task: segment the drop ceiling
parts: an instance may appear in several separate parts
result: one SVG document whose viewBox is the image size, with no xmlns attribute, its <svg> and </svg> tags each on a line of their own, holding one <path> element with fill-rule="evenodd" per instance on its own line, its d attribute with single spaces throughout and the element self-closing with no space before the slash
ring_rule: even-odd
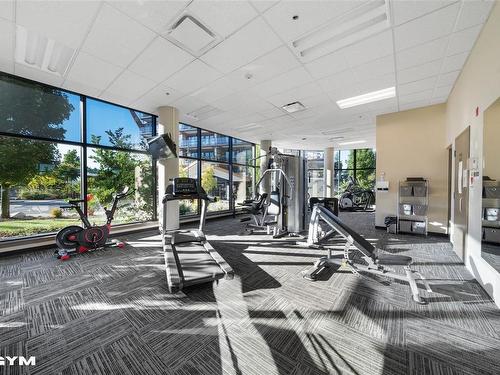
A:
<svg viewBox="0 0 500 375">
<path fill-rule="evenodd" d="M 366 147 L 375 145 L 375 115 L 445 102 L 492 8 L 493 1 L 438 1 L 378 0 L 370 1 L 149 1 L 145 0 L 111 1 L 0 1 L 0 70 L 155 114 L 159 106 L 168 105 L 178 107 L 181 121 L 256 142 L 270 138 L 282 147 L 315 149 L 363 140 Z M 54 73 L 16 61 L 16 39 L 21 28 L 75 51 L 66 71 Z M 398 95 L 394 98 L 342 110 L 335 104 L 337 100 L 394 86 Z M 196 34 L 195 22 L 188 24 L 190 35 L 180 35 L 182 29 L 172 31 L 172 25 L 187 15 L 212 33 L 204 40 L 187 39 Z M 300 101 L 307 109 L 291 113 L 283 110 L 281 106 Z M 313 52 L 302 54 L 300 48 L 305 40 Z M 189 41 L 190 48 L 175 40 Z"/>
</svg>

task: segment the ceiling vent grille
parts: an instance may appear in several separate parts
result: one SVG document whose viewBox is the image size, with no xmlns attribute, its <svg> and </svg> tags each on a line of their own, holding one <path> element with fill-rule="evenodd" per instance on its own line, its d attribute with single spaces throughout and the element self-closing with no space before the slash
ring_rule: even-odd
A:
<svg viewBox="0 0 500 375">
<path fill-rule="evenodd" d="M 181 17 L 170 26 L 165 37 L 181 48 L 198 57 L 220 42 L 222 38 L 196 18 L 194 15 L 185 12 Z"/>
<path fill-rule="evenodd" d="M 310 61 L 362 40 L 378 33 L 390 27 L 389 7 L 388 0 L 376 0 L 368 2 L 337 18 L 292 42 L 292 46 L 295 52 L 304 60 Z"/>
<path fill-rule="evenodd" d="M 18 25 L 16 28 L 16 44 L 15 59 L 18 63 L 42 70 L 49 73 L 64 76 L 75 54 L 75 50 L 45 36 L 36 33 L 23 27 Z"/>
</svg>

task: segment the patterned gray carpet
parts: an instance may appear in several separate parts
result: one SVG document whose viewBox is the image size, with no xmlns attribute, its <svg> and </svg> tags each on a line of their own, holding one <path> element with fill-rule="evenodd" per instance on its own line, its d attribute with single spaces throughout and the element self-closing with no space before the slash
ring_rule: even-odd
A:
<svg viewBox="0 0 500 375">
<path fill-rule="evenodd" d="M 126 250 L 114 249 L 77 256 L 66 262 L 55 260 L 51 251 L 34 251 L 0 258 L 0 356 L 13 355 L 36 356 L 36 366 L 0 366 L 0 374 L 207 374 L 258 375 L 377 374 L 500 374 L 500 312 L 477 282 L 473 280 L 444 238 L 391 235 L 373 228 L 374 214 L 351 213 L 341 215 L 342 219 L 388 252 L 412 255 L 415 260 L 415 268 L 427 276 L 436 293 L 421 292 L 429 304 L 422 306 L 413 302 L 407 285 L 384 279 L 329 270 L 316 282 L 307 281 L 300 276 L 324 252 L 295 245 L 295 239 L 273 240 L 266 236 L 236 236 L 241 225 L 238 220 L 228 219 L 209 222 L 207 231 L 214 246 L 235 270 L 236 278 L 211 285 L 194 287 L 176 296 L 167 294 L 160 240 L 154 233 L 128 236 Z"/>
</svg>

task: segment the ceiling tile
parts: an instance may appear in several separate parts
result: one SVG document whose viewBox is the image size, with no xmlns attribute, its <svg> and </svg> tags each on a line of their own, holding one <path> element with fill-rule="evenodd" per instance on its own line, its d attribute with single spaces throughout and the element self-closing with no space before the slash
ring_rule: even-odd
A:
<svg viewBox="0 0 500 375">
<path fill-rule="evenodd" d="M 494 1 L 490 0 L 484 1 L 463 1 L 462 8 L 456 25 L 455 30 L 460 30 L 468 28 L 479 24 L 483 24 L 489 16 Z"/>
<path fill-rule="evenodd" d="M 300 66 L 300 64 L 294 55 L 289 51 L 287 47 L 283 46 L 259 58 L 229 74 L 224 77 L 225 83 L 236 91 L 244 90 L 252 87 L 259 83 L 265 82 L 270 79 Z"/>
<path fill-rule="evenodd" d="M 455 71 L 443 74 L 440 75 L 436 84 L 437 87 L 453 85 L 458 77 L 460 73 L 460 70 L 456 70 L 458 71 Z"/>
<path fill-rule="evenodd" d="M 156 83 L 150 79 L 140 76 L 135 73 L 125 70 L 100 96 L 104 98 L 108 97 L 115 97 L 120 98 L 121 102 L 126 103 L 130 103 L 136 100 L 154 87 Z"/>
<path fill-rule="evenodd" d="M 258 0 L 254 0 L 256 1 L 251 1 L 251 4 L 256 8 L 258 12 L 263 13 L 271 7 L 277 4 L 280 1 L 276 1 Z"/>
<path fill-rule="evenodd" d="M 402 84 L 423 79 L 434 76 L 438 74 L 442 63 L 442 59 L 437 60 L 407 69 L 402 70 L 398 71 L 397 76 L 398 80 L 398 84 Z"/>
<path fill-rule="evenodd" d="M 2 52 L 0 55 L 0 70 L 9 73 L 13 73 L 14 67 L 14 41 L 15 25 L 7 20 L 0 19 L 0 49 Z"/>
<path fill-rule="evenodd" d="M 429 105 L 430 100 L 428 99 L 422 99 L 424 100 L 419 100 L 412 102 L 406 102 L 402 104 L 399 105 L 399 111 L 403 111 L 413 109 L 424 107 Z"/>
<path fill-rule="evenodd" d="M 397 51 L 424 43 L 444 36 L 450 33 L 453 29 L 456 18 L 460 8 L 460 2 L 441 9 L 430 14 L 394 28 L 395 42 L 395 47 Z"/>
<path fill-rule="evenodd" d="M 157 108 L 163 106 L 171 105 L 175 101 L 181 98 L 185 94 L 163 85 L 160 85 L 155 87 L 130 105 L 134 108 L 137 108 L 148 112 L 157 113 Z M 169 95 L 165 94 L 169 92 Z"/>
<path fill-rule="evenodd" d="M 273 96 L 266 99 L 271 103 L 278 107 L 297 101 L 302 101 L 302 99 L 322 94 L 326 96 L 321 88 L 316 82 L 311 82 L 304 85 L 299 86 Z"/>
<path fill-rule="evenodd" d="M 235 94 L 227 96 L 218 100 L 212 104 L 217 107 L 225 111 L 232 112 L 238 112 L 242 115 L 250 114 L 255 112 L 260 113 L 274 108 L 273 105 L 268 102 L 249 92 L 240 92 Z"/>
<path fill-rule="evenodd" d="M 392 32 L 389 30 L 380 33 L 374 36 L 359 42 L 353 45 L 343 49 L 348 63 L 351 67 L 357 66 L 382 57 L 393 54 L 393 43 Z"/>
<path fill-rule="evenodd" d="M 414 93 L 428 90 L 433 89 L 436 82 L 437 78 L 436 76 L 412 82 L 405 84 L 399 85 L 397 89 L 397 93 L 402 96 L 408 95 Z"/>
<path fill-rule="evenodd" d="M 449 56 L 444 59 L 443 66 L 441 70 L 442 73 L 446 72 L 450 72 L 456 70 L 461 70 L 467 59 L 469 55 L 469 51 L 461 53 L 451 56 Z"/>
<path fill-rule="evenodd" d="M 270 97 L 274 95 L 302 85 L 308 83 L 312 81 L 312 77 L 310 75 L 303 67 L 299 67 L 260 84 L 251 89 L 255 94 L 260 96 L 266 98 Z"/>
<path fill-rule="evenodd" d="M 433 98 L 439 98 L 448 97 L 453 87 L 453 85 L 446 85 L 448 86 L 443 86 L 435 88 L 433 95 Z"/>
<path fill-rule="evenodd" d="M 329 93 L 329 95 L 334 101 L 359 94 L 359 89 L 357 85 L 353 85 L 354 82 L 356 82 L 356 78 L 351 70 L 346 70 L 346 71 L 332 75 L 317 81 L 325 92 Z"/>
<path fill-rule="evenodd" d="M 273 107 L 267 110 L 259 112 L 263 117 L 267 119 L 271 119 L 282 116 L 284 113 L 282 109 L 275 107 Z"/>
<path fill-rule="evenodd" d="M 164 83 L 166 85 L 175 89 L 189 94 L 215 80 L 221 76 L 217 71 L 201 61 L 195 60 L 177 73 L 169 78 Z"/>
<path fill-rule="evenodd" d="M 391 73 L 385 75 L 376 77 L 372 79 L 368 79 L 363 81 L 359 81 L 357 84 L 358 90 L 360 94 L 366 93 L 383 89 L 395 86 L 396 84 L 395 73 Z"/>
<path fill-rule="evenodd" d="M 106 89 L 113 80 L 122 72 L 123 68 L 121 68 L 81 51 L 77 56 L 66 78 L 64 85 L 65 88 L 91 96 L 97 96 L 102 90 Z"/>
<path fill-rule="evenodd" d="M 455 0 L 416 0 L 410 1 L 407 0 L 403 1 L 392 1 L 393 11 L 394 25 L 399 25 L 403 23 L 424 15 L 451 4 L 457 1 Z"/>
<path fill-rule="evenodd" d="M 192 112 L 203 107 L 209 104 L 205 102 L 198 98 L 193 97 L 189 96 L 185 96 L 181 98 L 172 103 L 172 106 L 176 107 L 179 111 L 179 112 L 184 114 Z"/>
<path fill-rule="evenodd" d="M 266 12 L 264 16 L 269 23 L 281 37 L 286 41 L 290 41 L 312 30 L 328 21 L 333 19 L 345 13 L 358 5 L 355 1 L 283 1 L 278 4 Z M 296 20 L 292 19 L 293 16 L 299 16 Z"/>
<path fill-rule="evenodd" d="M 240 67 L 273 50 L 281 44 L 280 40 L 262 19 L 258 18 L 213 48 L 200 58 L 223 73 L 228 73 Z"/>
<path fill-rule="evenodd" d="M 189 0 L 162 1 L 152 0 L 129 0 L 127 1 L 112 1 L 110 4 L 124 13 L 138 21 L 144 25 L 159 33 L 166 32 L 168 27 L 173 22 L 175 17 L 189 4 Z"/>
<path fill-rule="evenodd" d="M 16 12 L 16 20 L 17 24 L 55 40 L 73 48 L 78 48 L 84 39 L 99 8 L 101 1 L 17 1 Z"/>
<path fill-rule="evenodd" d="M 14 21 L 14 0 L 3 0 L 5 1 L 0 1 L 0 18 L 2 18 L 10 21 Z"/>
<path fill-rule="evenodd" d="M 231 34 L 257 16 L 258 14 L 252 6 L 248 2 L 240 1 L 208 1 L 194 0 L 188 7 L 189 11 L 193 12 L 197 19 L 220 35 L 226 37 Z"/>
<path fill-rule="evenodd" d="M 438 59 L 444 56 L 449 37 L 440 38 L 408 49 L 396 52 L 396 64 L 398 70 L 405 69 Z"/>
<path fill-rule="evenodd" d="M 60 86 L 64 80 L 62 76 L 44 71 L 37 68 L 35 69 L 23 64 L 15 63 L 14 68 L 14 74 L 19 76 L 40 82 L 50 85 L 55 86 Z"/>
<path fill-rule="evenodd" d="M 205 86 L 190 94 L 190 96 L 199 98 L 208 103 L 212 103 L 218 100 L 235 92 L 227 83 L 224 79 L 219 79 Z"/>
<path fill-rule="evenodd" d="M 337 51 L 309 63 L 305 64 L 306 69 L 309 71 L 314 78 L 320 78 L 324 77 L 346 70 L 349 66 L 346 59 L 343 51 Z"/>
<path fill-rule="evenodd" d="M 408 95 L 399 95 L 399 100 L 400 108 L 402 104 L 403 105 L 416 102 L 428 100 L 432 97 L 433 91 L 431 88 L 430 90 L 422 91 L 417 93 L 413 93 Z"/>
<path fill-rule="evenodd" d="M 447 55 L 452 55 L 457 54 L 461 52 L 470 51 L 472 48 L 482 28 L 482 25 L 478 25 L 452 34 L 450 40 L 447 51 L 446 50 Z"/>
<path fill-rule="evenodd" d="M 395 72 L 394 62 L 394 58 L 393 54 L 388 56 L 384 57 L 356 67 L 352 69 L 358 81 L 363 81 L 372 79 L 378 76 L 389 74 Z"/>
<path fill-rule="evenodd" d="M 189 63 L 194 60 L 194 57 L 172 43 L 166 40 L 161 37 L 157 37 L 139 56 L 130 66 L 128 69 L 143 76 L 159 82 L 164 80 Z"/>
<path fill-rule="evenodd" d="M 153 32 L 107 4 L 104 4 L 92 28 L 83 45 L 82 50 L 120 67 L 127 67 L 134 58 L 154 39 L 155 35 Z"/>
</svg>

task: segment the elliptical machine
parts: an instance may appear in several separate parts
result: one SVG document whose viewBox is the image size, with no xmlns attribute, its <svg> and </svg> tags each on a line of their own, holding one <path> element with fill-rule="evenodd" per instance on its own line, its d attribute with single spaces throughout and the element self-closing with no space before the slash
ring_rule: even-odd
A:
<svg viewBox="0 0 500 375">
<path fill-rule="evenodd" d="M 117 207 L 118 201 L 133 193 L 127 186 L 123 191 L 115 194 L 112 206 L 110 210 L 104 207 L 107 220 L 105 224 L 100 226 L 92 225 L 87 216 L 82 212 L 80 204 L 86 200 L 69 200 L 68 205 L 60 206 L 61 209 L 72 209 L 76 210 L 80 218 L 83 223 L 83 227 L 74 225 L 65 227 L 58 232 L 56 236 L 56 243 L 59 249 L 55 251 L 57 258 L 64 261 L 69 259 L 71 255 L 82 253 L 107 247 L 117 247 L 122 248 L 126 245 L 122 242 L 116 241 L 108 242 L 112 222 Z"/>
</svg>

